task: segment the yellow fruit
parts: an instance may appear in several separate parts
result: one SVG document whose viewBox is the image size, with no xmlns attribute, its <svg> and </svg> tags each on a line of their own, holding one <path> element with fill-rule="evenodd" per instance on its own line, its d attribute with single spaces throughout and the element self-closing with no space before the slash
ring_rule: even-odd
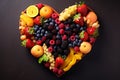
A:
<svg viewBox="0 0 120 80">
<path fill-rule="evenodd" d="M 88 42 L 84 42 L 86 41 L 82 42 L 79 48 L 82 53 L 86 54 L 90 52 L 91 51 L 92 45 Z"/>
<path fill-rule="evenodd" d="M 76 60 L 81 60 L 83 55 L 81 52 L 77 52 L 74 56 L 76 57 Z"/>
<path fill-rule="evenodd" d="M 26 35 L 21 35 L 20 38 L 21 40 L 25 40 L 26 39 Z"/>
<path fill-rule="evenodd" d="M 43 47 L 39 45 L 34 45 L 36 46 L 33 46 L 31 50 L 31 54 L 35 57 L 38 58 L 44 54 L 44 52 Z"/>
<path fill-rule="evenodd" d="M 66 59 L 65 60 L 62 66 L 61 65 L 61 69 L 67 66 L 71 61 L 74 55 L 74 49 L 72 48 L 70 48 L 70 52 Z"/>
<path fill-rule="evenodd" d="M 96 16 L 95 12 L 92 11 L 88 13 L 86 17 L 87 20 L 90 20 L 90 24 L 92 24 L 97 21 L 97 14 Z"/>
<path fill-rule="evenodd" d="M 68 65 L 68 66 L 63 69 L 65 72 L 69 70 L 76 62 L 76 57 L 74 55 L 71 61 Z"/>
<path fill-rule="evenodd" d="M 33 26 L 34 24 L 33 19 L 26 14 L 25 13 L 20 15 L 20 19 L 21 23 L 24 23 L 22 26 L 26 27 L 25 24 L 29 27 Z"/>
<path fill-rule="evenodd" d="M 40 16 L 45 17 L 43 18 L 47 18 L 51 17 L 51 16 L 53 12 L 52 8 L 48 6 L 45 6 L 41 8 L 40 11 Z"/>
<path fill-rule="evenodd" d="M 26 10 L 26 14 L 30 17 L 33 17 L 37 16 L 39 12 L 38 8 L 34 5 L 29 6 Z"/>
</svg>

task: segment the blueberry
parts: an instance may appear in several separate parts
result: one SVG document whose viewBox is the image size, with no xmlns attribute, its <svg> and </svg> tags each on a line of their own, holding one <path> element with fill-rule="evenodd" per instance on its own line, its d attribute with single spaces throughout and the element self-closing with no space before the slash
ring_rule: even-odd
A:
<svg viewBox="0 0 120 80">
<path fill-rule="evenodd" d="M 83 27 L 81 27 L 80 30 L 81 32 L 83 29 Z"/>
<path fill-rule="evenodd" d="M 75 25 L 77 26 L 75 27 L 80 28 L 80 25 L 78 24 Z"/>
<path fill-rule="evenodd" d="M 75 42 L 78 43 L 80 41 L 77 39 L 75 39 Z"/>
<path fill-rule="evenodd" d="M 57 35 L 56 38 L 60 39 L 62 37 L 59 35 Z"/>
<path fill-rule="evenodd" d="M 57 27 L 58 26 L 55 22 L 55 27 Z"/>
<path fill-rule="evenodd" d="M 54 22 L 50 22 L 49 24 L 50 26 L 54 26 Z"/>
<path fill-rule="evenodd" d="M 59 30 L 59 28 L 60 27 L 56 26 L 56 30 Z"/>
<path fill-rule="evenodd" d="M 41 33 L 44 33 L 46 31 L 43 29 L 42 28 Z"/>
<path fill-rule="evenodd" d="M 72 44 L 70 43 L 67 45 L 70 47 L 72 47 Z"/>
<path fill-rule="evenodd" d="M 79 39 L 80 38 L 79 35 L 75 35 L 75 38 Z"/>
<path fill-rule="evenodd" d="M 40 32 L 40 36 L 43 36 L 45 34 L 41 33 Z"/>
<path fill-rule="evenodd" d="M 76 46 L 77 45 L 76 41 L 73 41 L 73 46 Z"/>
<path fill-rule="evenodd" d="M 38 29 L 36 33 L 38 34 L 42 31 L 39 30 Z"/>
<path fill-rule="evenodd" d="M 49 31 L 45 31 L 45 34 L 49 33 L 47 32 Z"/>
<path fill-rule="evenodd" d="M 51 22 L 52 20 L 52 18 L 50 18 L 47 20 Z"/>
<path fill-rule="evenodd" d="M 65 26 L 65 30 L 69 30 L 71 29 L 67 26 L 66 28 Z"/>
<path fill-rule="evenodd" d="M 35 37 L 35 40 L 38 40 L 38 37 Z"/>
</svg>

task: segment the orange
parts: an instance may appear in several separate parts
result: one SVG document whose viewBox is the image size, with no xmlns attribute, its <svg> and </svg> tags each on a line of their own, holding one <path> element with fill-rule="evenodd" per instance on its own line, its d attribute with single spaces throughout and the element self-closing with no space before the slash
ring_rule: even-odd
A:
<svg viewBox="0 0 120 80">
<path fill-rule="evenodd" d="M 95 12 L 91 11 L 91 13 L 90 11 L 86 17 L 87 21 L 89 18 L 90 22 L 91 23 L 92 23 L 96 22 L 97 18 L 97 14 L 96 16 Z"/>
<path fill-rule="evenodd" d="M 40 11 L 40 16 L 45 17 L 43 18 L 47 18 L 51 17 L 51 16 L 53 12 L 52 8 L 48 6 L 45 6 L 41 8 Z"/>
</svg>

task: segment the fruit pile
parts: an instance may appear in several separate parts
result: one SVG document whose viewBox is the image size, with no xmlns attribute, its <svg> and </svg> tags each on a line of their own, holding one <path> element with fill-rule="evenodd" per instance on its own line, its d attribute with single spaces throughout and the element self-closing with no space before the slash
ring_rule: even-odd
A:
<svg viewBox="0 0 120 80">
<path fill-rule="evenodd" d="M 84 55 L 88 54 L 91 50 L 94 43 L 98 35 L 99 23 L 97 19 L 97 15 L 84 3 L 80 2 L 80 3 L 70 6 L 64 10 L 59 14 L 51 7 L 47 5 L 41 3 L 33 5 L 28 6 L 25 10 L 21 12 L 19 23 L 20 37 L 22 45 L 23 46 L 29 49 L 31 53 L 34 57 L 38 59 L 38 63 L 43 65 L 48 68 L 58 76 L 60 76 L 62 75 L 69 70 L 70 70 L 71 67 L 76 64 L 76 62 L 80 61 Z"/>
</svg>

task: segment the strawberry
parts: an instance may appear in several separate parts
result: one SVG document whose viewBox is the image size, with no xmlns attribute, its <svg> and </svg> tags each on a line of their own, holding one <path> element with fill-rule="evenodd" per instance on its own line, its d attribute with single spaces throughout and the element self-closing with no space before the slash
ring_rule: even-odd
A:
<svg viewBox="0 0 120 80">
<path fill-rule="evenodd" d="M 84 20 L 82 16 L 80 15 L 82 14 L 77 14 L 74 16 L 74 20 L 73 21 L 81 26 L 85 25 L 84 24 Z"/>
<path fill-rule="evenodd" d="M 42 3 L 38 3 L 38 4 L 35 5 L 40 9 L 44 6 Z"/>
<path fill-rule="evenodd" d="M 25 27 L 24 31 L 24 35 L 26 35 L 26 37 L 31 37 L 32 36 L 34 32 L 33 28 L 29 27 Z"/>
<path fill-rule="evenodd" d="M 84 31 L 82 31 L 79 35 L 79 37 L 82 39 L 80 40 L 87 41 L 88 39 L 88 33 Z"/>
<path fill-rule="evenodd" d="M 33 20 L 35 24 L 40 25 L 41 21 L 40 20 L 40 16 L 38 16 L 33 19 Z"/>
<path fill-rule="evenodd" d="M 93 35 L 96 29 L 95 27 L 89 27 L 88 26 L 87 31 L 89 35 Z"/>
<path fill-rule="evenodd" d="M 94 36 L 92 37 L 97 37 L 99 35 L 98 31 L 99 30 L 94 27 L 89 27 L 88 26 L 87 31 L 88 34 Z"/>
<path fill-rule="evenodd" d="M 33 41 L 29 39 L 26 39 L 21 42 L 23 44 L 21 45 L 27 48 L 32 48 L 34 45 Z"/>
<path fill-rule="evenodd" d="M 86 16 L 88 11 L 87 5 L 83 3 L 80 3 L 77 8 L 77 12 L 81 14 L 82 16 Z"/>
<path fill-rule="evenodd" d="M 57 57 L 55 61 L 55 67 L 60 67 L 64 62 L 63 58 L 61 57 Z"/>
</svg>

